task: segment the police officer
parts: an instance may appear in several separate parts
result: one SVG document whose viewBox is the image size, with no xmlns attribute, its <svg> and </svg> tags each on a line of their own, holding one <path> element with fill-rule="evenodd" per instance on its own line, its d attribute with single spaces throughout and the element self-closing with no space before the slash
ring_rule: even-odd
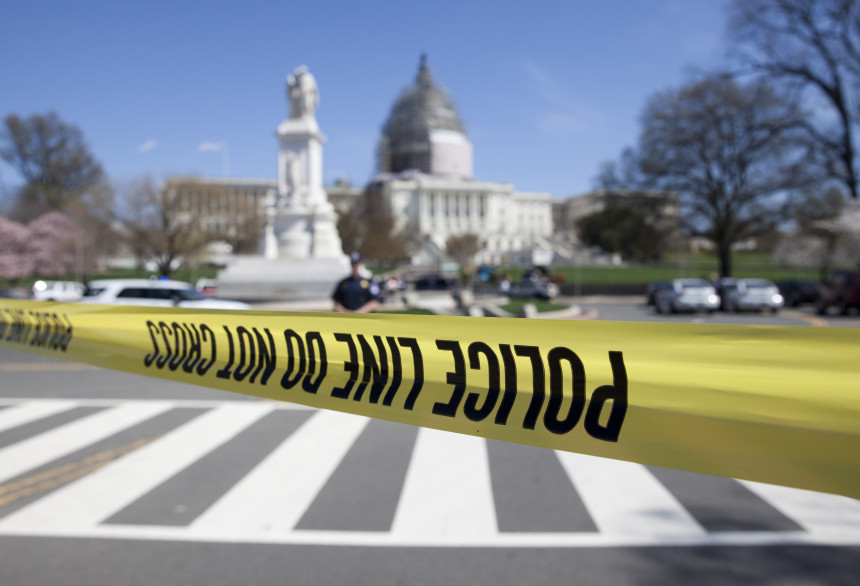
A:
<svg viewBox="0 0 860 586">
<path fill-rule="evenodd" d="M 371 279 L 361 274 L 362 262 L 361 256 L 358 252 L 354 252 L 350 255 L 351 269 L 351 274 L 338 283 L 332 295 L 335 311 L 342 312 L 366 313 L 373 312 L 379 307 L 379 286 Z"/>
</svg>

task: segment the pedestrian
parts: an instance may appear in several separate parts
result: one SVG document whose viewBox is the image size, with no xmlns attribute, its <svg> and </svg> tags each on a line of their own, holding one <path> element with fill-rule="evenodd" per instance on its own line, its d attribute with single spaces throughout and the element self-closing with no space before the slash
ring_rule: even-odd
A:
<svg viewBox="0 0 860 586">
<path fill-rule="evenodd" d="M 350 254 L 351 274 L 338 282 L 332 295 L 335 311 L 342 312 L 368 313 L 376 311 L 379 305 L 379 296 L 380 290 L 378 284 L 370 278 L 362 274 L 363 263 L 360 253 L 354 252 Z"/>
</svg>

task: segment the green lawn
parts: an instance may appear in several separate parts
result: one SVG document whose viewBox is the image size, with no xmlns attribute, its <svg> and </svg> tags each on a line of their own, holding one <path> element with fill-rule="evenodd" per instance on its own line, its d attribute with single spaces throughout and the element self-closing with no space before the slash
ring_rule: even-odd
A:
<svg viewBox="0 0 860 586">
<path fill-rule="evenodd" d="M 719 263 L 715 255 L 708 253 L 679 253 L 667 257 L 663 263 L 652 265 L 606 266 L 585 266 L 581 267 L 553 265 L 551 269 L 554 277 L 564 283 L 597 284 L 644 284 L 655 281 L 686 277 L 698 277 L 709 279 L 718 272 Z M 792 279 L 800 278 L 818 280 L 819 276 L 817 270 L 773 265 L 769 253 L 736 253 L 733 257 L 733 277 L 759 277 L 773 280 Z M 518 280 L 524 269 L 520 267 L 501 267 L 498 272 L 510 274 L 514 280 Z"/>
</svg>

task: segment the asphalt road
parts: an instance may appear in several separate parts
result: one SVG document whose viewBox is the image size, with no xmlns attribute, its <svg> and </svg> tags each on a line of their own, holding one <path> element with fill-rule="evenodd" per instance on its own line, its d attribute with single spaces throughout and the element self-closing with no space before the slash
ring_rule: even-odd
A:
<svg viewBox="0 0 860 586">
<path fill-rule="evenodd" d="M 370 420 L 52 360 L 0 348 L 0 585 L 101 585 L 372 584 L 856 584 L 860 557 L 860 502 L 844 498 L 549 451 Z M 623 321 L 696 321 L 820 327 L 858 327 L 855 318 L 828 318 L 826 323 L 804 310 L 771 315 L 655 315 L 636 300 L 584 299 L 576 301 L 593 317 Z"/>
</svg>

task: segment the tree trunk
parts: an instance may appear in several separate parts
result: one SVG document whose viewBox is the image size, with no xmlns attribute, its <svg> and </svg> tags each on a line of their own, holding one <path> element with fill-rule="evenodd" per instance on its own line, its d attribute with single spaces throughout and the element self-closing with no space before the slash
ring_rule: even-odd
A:
<svg viewBox="0 0 860 586">
<path fill-rule="evenodd" d="M 719 272 L 721 277 L 732 277 L 732 256 L 730 244 L 718 243 Z"/>
</svg>

